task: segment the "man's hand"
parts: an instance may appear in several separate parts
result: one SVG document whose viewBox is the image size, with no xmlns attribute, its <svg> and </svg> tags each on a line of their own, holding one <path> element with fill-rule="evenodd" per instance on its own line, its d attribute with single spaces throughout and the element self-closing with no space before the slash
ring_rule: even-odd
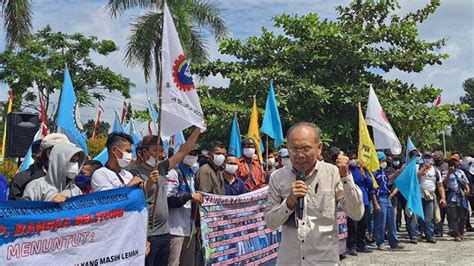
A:
<svg viewBox="0 0 474 266">
<path fill-rule="evenodd" d="M 380 213 L 382 211 L 380 206 L 378 203 L 374 205 L 375 214 L 376 213 Z"/>
<path fill-rule="evenodd" d="M 54 202 L 60 203 L 64 202 L 69 198 L 61 194 L 57 194 L 53 199 Z"/>
<path fill-rule="evenodd" d="M 127 185 L 130 186 L 141 186 L 143 182 L 143 180 L 139 177 L 138 176 L 134 176 Z"/>
<path fill-rule="evenodd" d="M 201 204 L 202 204 L 204 200 L 203 196 L 199 193 L 192 193 L 192 199 L 193 201 L 198 203 Z"/>
<path fill-rule="evenodd" d="M 336 163 L 336 164 L 339 169 L 339 173 L 341 177 L 345 177 L 349 175 L 349 159 L 348 157 L 341 154 L 337 156 Z"/>
<path fill-rule="evenodd" d="M 441 199 L 439 204 L 441 205 L 439 206 L 443 208 L 446 207 L 447 204 L 445 199 L 443 198 Z"/>
<path fill-rule="evenodd" d="M 305 183 L 304 181 L 298 180 L 292 183 L 292 187 L 290 195 L 287 199 L 286 203 L 288 208 L 292 210 L 293 210 L 297 200 L 297 198 L 302 197 L 304 197 L 308 192 L 308 187 Z"/>
<path fill-rule="evenodd" d="M 160 175 L 158 170 L 153 170 L 150 174 L 149 181 L 155 184 L 158 183 Z"/>
<path fill-rule="evenodd" d="M 151 246 L 151 242 L 147 241 L 146 244 L 145 252 L 145 256 L 148 256 L 150 252 Z"/>
</svg>

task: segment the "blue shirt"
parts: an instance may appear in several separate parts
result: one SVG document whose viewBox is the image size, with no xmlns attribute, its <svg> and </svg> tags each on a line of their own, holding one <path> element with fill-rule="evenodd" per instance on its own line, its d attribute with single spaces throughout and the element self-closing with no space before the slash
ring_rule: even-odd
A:
<svg viewBox="0 0 474 266">
<path fill-rule="evenodd" d="M 238 195 L 242 194 L 247 193 L 247 188 L 246 190 L 245 184 L 243 180 L 237 177 L 235 177 L 235 179 L 233 183 L 231 185 L 224 177 L 224 181 L 225 195 Z"/>
<path fill-rule="evenodd" d="M 388 176 L 385 170 L 383 169 L 378 169 L 374 174 L 376 180 L 379 187 L 378 190 L 378 195 L 380 196 L 385 195 L 383 196 L 388 196 L 390 193 L 389 185 Z"/>
<path fill-rule="evenodd" d="M 376 193 L 375 189 L 373 185 L 372 179 L 368 171 L 366 170 L 365 169 L 365 174 L 366 178 L 363 177 L 361 173 L 362 168 L 358 167 L 354 167 L 350 166 L 350 170 L 353 177 L 353 179 L 356 184 L 361 190 L 362 192 L 364 205 L 368 206 L 369 204 L 369 194 L 374 194 Z"/>
</svg>

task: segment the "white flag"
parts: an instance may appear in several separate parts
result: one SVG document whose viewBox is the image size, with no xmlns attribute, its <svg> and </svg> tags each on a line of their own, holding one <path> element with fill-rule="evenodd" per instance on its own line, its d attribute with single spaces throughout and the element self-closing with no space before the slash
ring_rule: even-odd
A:
<svg viewBox="0 0 474 266">
<path fill-rule="evenodd" d="M 385 113 L 382 108 L 376 95 L 371 85 L 369 94 L 367 110 L 365 119 L 367 124 L 373 127 L 374 143 L 376 149 L 390 149 L 392 154 L 396 155 L 400 154 L 402 150 L 402 146 L 391 125 Z"/>
<path fill-rule="evenodd" d="M 186 60 L 172 17 L 165 1 L 164 10 L 162 42 L 162 95 L 161 134 L 162 138 L 167 138 L 195 124 L 199 128 L 205 129 L 204 117 L 197 93 L 193 83 L 192 76 L 189 69 L 189 64 Z"/>
</svg>

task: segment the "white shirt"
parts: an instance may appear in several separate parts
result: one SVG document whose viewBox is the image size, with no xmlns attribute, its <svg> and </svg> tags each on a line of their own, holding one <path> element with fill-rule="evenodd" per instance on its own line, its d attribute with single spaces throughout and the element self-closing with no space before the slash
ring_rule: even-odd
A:
<svg viewBox="0 0 474 266">
<path fill-rule="evenodd" d="M 101 191 L 126 186 L 134 176 L 131 173 L 123 169 L 121 171 L 119 174 L 122 179 L 123 179 L 123 183 L 121 182 L 116 173 L 106 167 L 102 167 L 94 172 L 92 176 L 91 181 L 92 191 Z"/>
<path fill-rule="evenodd" d="M 437 171 L 434 166 L 431 166 L 430 168 L 425 171 L 423 176 L 420 177 L 420 186 L 422 190 L 425 190 L 429 192 L 434 192 L 436 189 L 436 185 L 440 182 L 439 178 L 440 174 Z"/>
<path fill-rule="evenodd" d="M 179 208 L 169 208 L 169 218 L 168 222 L 170 227 L 170 234 L 176 236 L 181 236 L 188 237 L 191 235 L 192 229 L 194 225 L 194 220 L 191 219 L 191 214 L 192 202 L 190 199 L 183 207 Z M 179 178 L 178 174 L 174 168 L 168 172 L 167 177 L 167 197 L 172 196 L 177 194 L 180 186 L 179 182 Z M 194 187 L 194 180 L 192 176 L 191 178 L 186 180 L 192 192 L 195 192 Z"/>
</svg>

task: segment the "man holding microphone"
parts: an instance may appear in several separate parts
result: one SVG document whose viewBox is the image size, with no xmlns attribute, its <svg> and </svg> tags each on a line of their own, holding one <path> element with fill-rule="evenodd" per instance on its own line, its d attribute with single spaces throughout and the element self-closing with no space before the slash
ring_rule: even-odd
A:
<svg viewBox="0 0 474 266">
<path fill-rule="evenodd" d="M 333 264 L 339 263 L 338 240 L 338 230 L 336 212 L 337 201 L 341 204 L 348 216 L 357 221 L 361 219 L 364 213 L 364 208 L 362 194 L 360 190 L 355 184 L 349 170 L 349 159 L 343 155 L 339 155 L 336 161 L 336 166 L 318 160 L 322 150 L 322 145 L 319 128 L 309 123 L 302 122 L 294 125 L 287 131 L 288 149 L 292 166 L 286 166 L 272 173 L 268 189 L 268 199 L 265 214 L 265 220 L 269 229 L 275 229 L 282 225 L 282 237 L 277 261 L 277 265 L 300 265 Z"/>
</svg>

